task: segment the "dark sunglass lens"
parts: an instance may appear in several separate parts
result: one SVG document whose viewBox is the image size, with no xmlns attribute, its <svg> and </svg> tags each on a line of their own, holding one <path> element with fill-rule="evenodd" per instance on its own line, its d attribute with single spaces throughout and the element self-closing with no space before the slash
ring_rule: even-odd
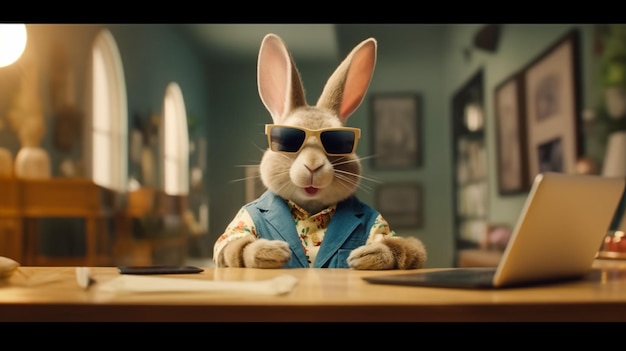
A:
<svg viewBox="0 0 626 351">
<path fill-rule="evenodd" d="M 271 129 L 271 140 L 272 144 L 271 146 L 274 151 L 292 152 L 296 152 L 299 150 L 305 139 L 305 131 L 293 128 L 279 127 L 275 127 Z"/>
<path fill-rule="evenodd" d="M 328 154 L 348 154 L 353 152 L 355 141 L 355 134 L 353 131 L 341 130 L 335 130 L 331 131 L 325 131 L 321 133 L 320 138 L 323 146 Z"/>
</svg>

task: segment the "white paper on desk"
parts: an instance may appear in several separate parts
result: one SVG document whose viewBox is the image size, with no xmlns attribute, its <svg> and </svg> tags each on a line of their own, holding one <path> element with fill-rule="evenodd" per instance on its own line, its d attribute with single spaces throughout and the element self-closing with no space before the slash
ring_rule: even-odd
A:
<svg viewBox="0 0 626 351">
<path fill-rule="evenodd" d="M 288 275 L 281 275 L 272 279 L 256 281 L 212 281 L 192 279 L 159 277 L 154 277 L 135 275 L 121 275 L 109 281 L 98 285 L 97 289 L 100 291 L 113 292 L 138 293 L 163 292 L 240 292 L 267 295 L 281 295 L 289 293 L 295 286 L 298 280 L 294 276 Z"/>
</svg>

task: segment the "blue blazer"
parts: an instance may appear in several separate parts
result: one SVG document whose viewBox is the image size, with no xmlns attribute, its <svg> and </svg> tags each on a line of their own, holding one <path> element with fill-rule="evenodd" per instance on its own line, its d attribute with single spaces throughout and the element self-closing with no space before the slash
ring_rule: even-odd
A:
<svg viewBox="0 0 626 351">
<path fill-rule="evenodd" d="M 361 201 L 354 195 L 337 204 L 336 211 L 327 228 L 324 238 L 312 267 L 317 268 L 349 268 L 347 258 L 352 250 L 365 244 L 368 238 L 370 230 L 379 214 L 376 210 Z M 289 244 L 292 254 L 290 261 L 282 268 L 306 268 L 310 267 L 288 205 L 287 201 L 268 190 L 254 201 L 244 206 L 253 220 L 259 238 L 271 240 L 282 240 Z"/>
</svg>

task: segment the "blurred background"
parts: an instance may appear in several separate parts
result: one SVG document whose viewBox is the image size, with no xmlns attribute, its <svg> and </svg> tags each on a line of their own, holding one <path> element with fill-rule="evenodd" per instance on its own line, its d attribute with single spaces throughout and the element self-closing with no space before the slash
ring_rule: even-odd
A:
<svg viewBox="0 0 626 351">
<path fill-rule="evenodd" d="M 626 31 L 622 25 L 589 24 L 26 24 L 23 52 L 14 62 L 0 64 L 0 245 L 0 254 L 31 265 L 84 263 L 85 257 L 95 264 L 200 262 L 209 265 L 213 244 L 242 205 L 262 191 L 255 172 L 266 144 L 263 125 L 272 121 L 259 98 L 256 79 L 257 54 L 263 35 L 272 32 L 284 38 L 302 75 L 309 103 L 314 103 L 331 73 L 355 45 L 370 36 L 378 40 L 378 62 L 365 101 L 348 121 L 348 125 L 363 129 L 357 152 L 363 159 L 364 179 L 357 196 L 398 220 L 397 234 L 421 238 L 430 253 L 427 267 L 450 267 L 464 264 L 460 254 L 468 250 L 478 255 L 473 264 L 493 265 L 498 259 L 524 203 L 538 156 L 532 153 L 541 140 L 534 140 L 526 118 L 540 99 L 551 98 L 562 121 L 547 132 L 564 136 L 564 152 L 550 151 L 554 171 L 624 176 L 625 148 L 614 156 L 608 149 L 620 149 L 626 127 Z M 408 96 L 413 108 L 404 114 L 414 131 L 407 155 L 417 155 L 390 166 L 377 166 L 375 161 L 382 143 L 376 139 L 392 113 L 373 110 L 374 102 L 387 98 L 387 109 Z M 419 190 L 393 204 L 384 190 L 396 186 Z M 512 135 L 523 152 L 503 154 L 502 135 Z M 533 88 L 533 74 L 548 76 L 553 73 L 561 78 L 545 79 L 548 88 Z M 0 55 L 7 52 L 10 31 L 0 32 Z M 497 110 L 501 103 L 519 105 L 513 112 Z M 510 120 L 514 121 L 507 134 L 499 128 Z M 502 89 L 515 81 L 519 93 Z M 619 229 L 621 217 L 617 216 L 610 229 Z M 505 169 L 510 160 L 517 160 L 513 171 Z"/>
</svg>

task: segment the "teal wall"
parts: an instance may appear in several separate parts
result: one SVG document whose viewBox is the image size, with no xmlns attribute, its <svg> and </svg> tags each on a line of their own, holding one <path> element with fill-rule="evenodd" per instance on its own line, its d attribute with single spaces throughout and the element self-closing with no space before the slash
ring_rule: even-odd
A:
<svg viewBox="0 0 626 351">
<path fill-rule="evenodd" d="M 185 100 L 186 110 L 189 117 L 197 117 L 200 124 L 198 132 L 205 130 L 210 102 L 206 95 L 209 85 L 210 77 L 204 60 L 181 33 L 170 25 L 120 24 L 108 25 L 116 40 L 124 63 L 129 107 L 129 112 L 137 111 L 161 114 L 162 103 L 167 84 L 171 82 L 178 82 Z"/>
</svg>

